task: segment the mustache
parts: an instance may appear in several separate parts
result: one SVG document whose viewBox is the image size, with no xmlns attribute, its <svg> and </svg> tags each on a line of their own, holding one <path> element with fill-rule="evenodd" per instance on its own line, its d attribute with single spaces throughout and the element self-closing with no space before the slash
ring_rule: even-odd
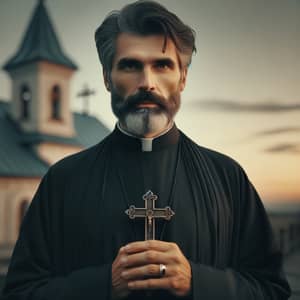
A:
<svg viewBox="0 0 300 300">
<path fill-rule="evenodd" d="M 165 98 L 159 96 L 152 92 L 148 91 L 140 91 L 133 95 L 128 97 L 121 105 L 120 108 L 126 110 L 126 111 L 131 110 L 136 108 L 138 104 L 140 104 L 144 102 L 151 103 L 158 105 L 161 109 L 167 110 Z"/>
</svg>

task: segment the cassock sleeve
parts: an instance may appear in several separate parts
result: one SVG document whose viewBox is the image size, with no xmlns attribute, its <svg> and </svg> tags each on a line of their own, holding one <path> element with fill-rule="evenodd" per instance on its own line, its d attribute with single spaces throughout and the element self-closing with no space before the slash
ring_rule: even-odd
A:
<svg viewBox="0 0 300 300">
<path fill-rule="evenodd" d="M 237 229 L 235 239 L 232 243 L 238 245 L 232 255 L 236 256 L 233 260 L 232 266 L 225 268 L 217 268 L 195 262 L 190 262 L 192 269 L 192 296 L 193 300 L 212 300 L 216 299 L 239 300 L 279 300 L 288 299 L 290 295 L 290 288 L 286 280 L 282 270 L 282 255 L 274 241 L 272 229 L 261 201 L 257 193 L 245 174 L 241 169 L 237 181 L 231 183 L 236 191 L 234 201 L 239 201 L 236 210 L 233 214 L 236 218 L 234 225 Z"/>
<path fill-rule="evenodd" d="M 51 219 L 49 211 L 51 213 L 49 199 L 53 189 L 57 188 L 53 184 L 49 184 L 49 174 L 44 177 L 25 217 L 18 240 L 15 247 L 9 268 L 1 300 L 53 300 L 98 299 L 110 299 L 111 269 L 110 264 L 82 268 L 63 275 L 57 273 L 54 269 L 53 265 L 55 249 L 52 238 L 54 236 L 51 224 L 53 217 Z M 60 234 L 56 231 L 55 235 Z"/>
</svg>

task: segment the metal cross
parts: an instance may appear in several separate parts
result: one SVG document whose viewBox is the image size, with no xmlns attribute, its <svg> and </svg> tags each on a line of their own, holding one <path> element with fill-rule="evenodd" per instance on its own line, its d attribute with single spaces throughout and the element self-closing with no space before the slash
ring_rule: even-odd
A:
<svg viewBox="0 0 300 300">
<path fill-rule="evenodd" d="M 86 83 L 83 87 L 83 88 L 77 95 L 77 97 L 82 98 L 84 106 L 83 113 L 87 115 L 89 114 L 89 98 L 90 96 L 95 94 L 95 91 L 89 88 L 87 84 Z"/>
<path fill-rule="evenodd" d="M 153 192 L 149 190 L 146 194 L 142 195 L 145 202 L 145 208 L 137 208 L 132 204 L 125 212 L 129 217 L 130 219 L 141 218 L 145 218 L 145 240 L 155 240 L 155 219 L 161 218 L 166 220 L 170 220 L 175 214 L 173 210 L 168 206 L 164 208 L 155 208 L 155 202 L 158 197 Z"/>
</svg>

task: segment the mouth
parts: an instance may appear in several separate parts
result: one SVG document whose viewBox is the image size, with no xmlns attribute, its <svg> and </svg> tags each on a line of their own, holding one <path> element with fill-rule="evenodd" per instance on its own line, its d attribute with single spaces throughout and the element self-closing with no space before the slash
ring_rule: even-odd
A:
<svg viewBox="0 0 300 300">
<path fill-rule="evenodd" d="M 151 102 L 142 102 L 140 103 L 139 103 L 135 106 L 138 108 L 154 108 L 158 107 L 158 104 Z"/>
</svg>

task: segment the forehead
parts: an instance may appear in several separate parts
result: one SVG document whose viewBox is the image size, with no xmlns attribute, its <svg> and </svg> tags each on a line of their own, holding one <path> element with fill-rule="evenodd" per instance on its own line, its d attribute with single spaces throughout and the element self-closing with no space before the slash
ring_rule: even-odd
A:
<svg viewBox="0 0 300 300">
<path fill-rule="evenodd" d="M 174 60 L 174 62 L 178 62 L 178 55 L 177 50 L 172 40 L 168 38 L 165 51 L 163 51 L 164 43 L 164 39 L 165 39 L 163 35 L 153 35 L 143 36 L 134 34 L 126 33 L 122 33 L 117 37 L 116 44 L 116 49 L 113 64 L 117 63 L 119 61 L 123 58 L 132 58 L 144 61 L 160 59 L 166 59 L 166 58 Z"/>
</svg>

